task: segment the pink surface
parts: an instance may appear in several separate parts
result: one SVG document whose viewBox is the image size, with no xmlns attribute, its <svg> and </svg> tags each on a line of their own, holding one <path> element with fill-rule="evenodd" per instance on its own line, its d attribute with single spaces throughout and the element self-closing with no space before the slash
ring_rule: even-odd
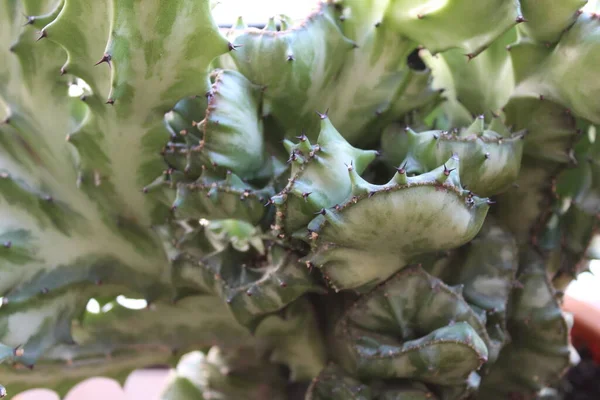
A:
<svg viewBox="0 0 600 400">
<path fill-rule="evenodd" d="M 131 373 L 122 388 L 115 380 L 100 377 L 92 378 L 86 380 L 73 387 L 63 400 L 158 400 L 166 384 L 169 372 L 168 370 L 139 370 Z M 13 396 L 11 397 L 9 392 L 9 399 L 18 400 L 59 400 L 59 397 L 52 391 L 45 389 L 33 389 Z M 10 391 L 10 386 L 6 389 Z"/>
</svg>

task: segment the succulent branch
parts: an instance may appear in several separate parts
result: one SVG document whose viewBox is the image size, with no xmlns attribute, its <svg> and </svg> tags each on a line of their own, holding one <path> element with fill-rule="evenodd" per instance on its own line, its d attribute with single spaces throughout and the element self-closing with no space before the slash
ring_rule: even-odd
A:
<svg viewBox="0 0 600 400">
<path fill-rule="evenodd" d="M 246 25 L 242 19 L 223 29 L 212 19 L 210 0 L 4 0 L 0 5 L 0 363 L 0 397 L 43 385 L 63 395 L 76 383 L 97 373 L 123 380 L 131 370 L 155 363 L 175 367 L 163 399 L 373 399 L 532 399 L 569 368 L 569 325 L 560 308 L 562 291 L 600 255 L 598 248 L 600 89 L 600 26 L 598 14 L 583 12 L 584 0 L 543 3 L 532 0 L 323 0 L 304 20 L 275 16 L 260 27 Z M 120 304 L 122 297 L 146 300 L 147 307 L 136 311 Z"/>
</svg>

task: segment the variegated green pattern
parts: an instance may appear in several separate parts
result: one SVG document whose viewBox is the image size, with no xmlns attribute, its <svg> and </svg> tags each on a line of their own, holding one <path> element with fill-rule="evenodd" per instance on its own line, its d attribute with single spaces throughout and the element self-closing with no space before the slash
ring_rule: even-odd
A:
<svg viewBox="0 0 600 400">
<path fill-rule="evenodd" d="M 218 27 L 212 15 L 213 0 L 2 0 L 0 7 L 0 358 L 0 397 L 43 385 L 63 395 L 77 382 L 96 373 L 122 380 L 135 368 L 158 363 L 176 365 L 163 399 L 360 399 L 369 400 L 533 398 L 539 390 L 557 381 L 568 365 L 569 327 L 559 308 L 562 290 L 595 259 L 600 205 L 598 72 L 599 14 L 583 12 L 584 0 L 321 0 L 306 18 L 296 21 L 273 10 L 264 27 L 248 27 L 241 16 L 232 27 Z M 134 310 L 123 306 L 123 298 L 145 300 L 145 309 Z"/>
</svg>

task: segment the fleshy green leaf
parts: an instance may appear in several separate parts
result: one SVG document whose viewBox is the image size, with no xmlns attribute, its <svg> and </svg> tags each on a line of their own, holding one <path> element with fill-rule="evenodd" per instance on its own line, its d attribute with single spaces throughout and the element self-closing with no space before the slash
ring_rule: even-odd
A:
<svg viewBox="0 0 600 400">
<path fill-rule="evenodd" d="M 391 279 L 360 299 L 345 312 L 335 329 L 336 339 L 340 341 L 337 355 L 346 369 L 355 373 L 360 377 L 374 379 L 406 378 L 434 384 L 464 386 L 469 375 L 487 361 L 489 337 L 481 320 L 462 297 L 440 281 L 417 267 L 407 267 Z"/>
</svg>

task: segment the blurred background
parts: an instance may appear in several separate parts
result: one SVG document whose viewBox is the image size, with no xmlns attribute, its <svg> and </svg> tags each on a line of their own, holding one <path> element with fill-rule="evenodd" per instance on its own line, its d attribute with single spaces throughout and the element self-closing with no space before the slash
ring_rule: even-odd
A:
<svg viewBox="0 0 600 400">
<path fill-rule="evenodd" d="M 99 377 L 89 379 L 80 383 L 70 391 L 64 400 L 158 400 L 164 386 L 169 378 L 169 370 L 152 369 L 146 370 L 133 371 L 122 388 L 115 380 Z M 232 25 L 239 16 L 243 16 L 245 22 L 249 25 L 260 25 L 265 23 L 269 17 L 280 14 L 284 14 L 294 19 L 301 19 L 309 13 L 317 4 L 319 0 L 213 0 L 213 15 L 217 23 L 222 26 Z M 572 282 L 565 293 L 569 296 L 580 301 L 590 302 L 600 307 L 600 261 L 596 260 L 591 263 L 590 272 L 582 273 L 577 280 Z M 59 400 L 58 396 L 52 391 L 45 389 L 36 389 L 12 396 L 12 400 Z M 145 308 L 145 301 L 121 297 L 118 301 L 126 307 L 136 309 Z M 88 312 L 100 312 L 100 306 L 97 301 L 93 300 L 88 304 Z M 584 9 L 592 10 L 600 0 L 590 0 Z"/>
</svg>

